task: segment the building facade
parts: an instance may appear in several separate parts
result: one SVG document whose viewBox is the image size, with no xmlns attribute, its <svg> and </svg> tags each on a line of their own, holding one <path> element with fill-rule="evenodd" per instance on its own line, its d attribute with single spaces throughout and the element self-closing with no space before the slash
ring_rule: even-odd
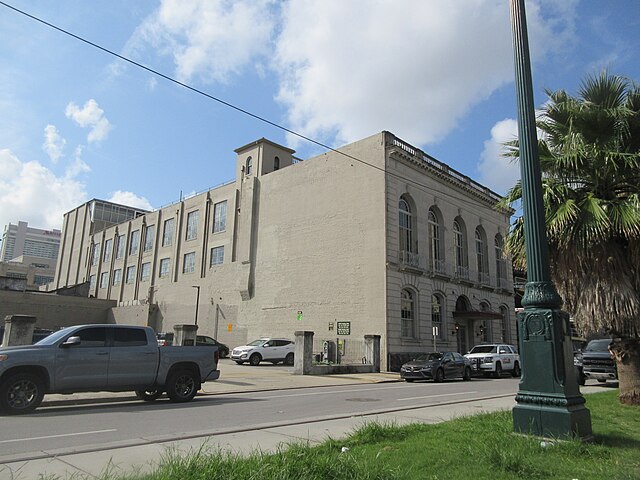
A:
<svg viewBox="0 0 640 480">
<path fill-rule="evenodd" d="M 87 203 L 65 215 L 61 252 L 56 273 L 56 288 L 89 281 L 91 296 L 118 301 L 118 321 L 139 321 L 140 307 L 145 305 L 148 323 L 159 331 L 171 330 L 175 324 L 199 322 L 199 333 L 211 335 L 233 347 L 263 335 L 292 337 L 295 330 L 312 330 L 319 339 L 337 339 L 349 345 L 367 334 L 382 335 L 383 368 L 395 369 L 414 354 L 435 349 L 464 351 L 480 341 L 515 341 L 512 277 L 502 253 L 502 240 L 508 228 L 510 212 L 495 209 L 499 196 L 386 131 L 378 134 L 304 161 L 294 158 L 294 151 L 263 138 L 236 150 L 236 180 L 152 212 L 138 212 L 123 222 L 92 229 Z"/>
<path fill-rule="evenodd" d="M 0 276 L 10 280 L 20 279 L 24 289 L 35 290 L 53 281 L 61 236 L 60 230 L 48 230 L 29 227 L 27 222 L 19 221 L 17 225 L 9 223 L 4 229 L 0 253 Z"/>
</svg>

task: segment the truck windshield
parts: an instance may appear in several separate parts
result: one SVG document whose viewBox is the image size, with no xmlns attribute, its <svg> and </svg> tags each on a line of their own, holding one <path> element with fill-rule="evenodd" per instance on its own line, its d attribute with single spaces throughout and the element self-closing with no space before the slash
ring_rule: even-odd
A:
<svg viewBox="0 0 640 480">
<path fill-rule="evenodd" d="M 607 352 L 611 341 L 610 339 L 602 339 L 598 340 L 593 340 L 588 344 L 584 350 L 584 352 Z"/>
<path fill-rule="evenodd" d="M 52 345 L 70 333 L 75 327 L 68 327 L 53 333 L 36 343 L 35 345 Z"/>
</svg>

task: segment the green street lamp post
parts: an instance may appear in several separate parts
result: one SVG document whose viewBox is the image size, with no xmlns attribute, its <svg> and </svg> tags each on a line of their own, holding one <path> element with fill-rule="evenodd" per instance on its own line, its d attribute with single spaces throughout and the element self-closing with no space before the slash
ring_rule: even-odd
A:
<svg viewBox="0 0 640 480">
<path fill-rule="evenodd" d="M 519 433 L 556 438 L 580 438 L 587 440 L 592 439 L 591 418 L 579 389 L 574 366 L 568 314 L 560 310 L 562 301 L 551 280 L 545 224 L 545 213 L 542 192 L 541 172 L 538 154 L 534 105 L 524 0 L 510 0 L 511 21 L 513 38 L 518 121 L 523 213 L 528 280 L 522 302 L 525 311 L 518 314 L 519 343 L 522 368 L 522 374 L 513 414 L 514 430 Z"/>
</svg>

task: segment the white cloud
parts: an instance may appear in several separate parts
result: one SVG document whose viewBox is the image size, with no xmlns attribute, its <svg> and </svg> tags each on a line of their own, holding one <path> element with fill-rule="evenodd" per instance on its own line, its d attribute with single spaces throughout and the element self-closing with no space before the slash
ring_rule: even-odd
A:
<svg viewBox="0 0 640 480">
<path fill-rule="evenodd" d="M 502 0 L 468 0 L 464 2 L 445 0 L 406 0 L 399 6 L 397 2 L 358 0 L 343 2 L 300 0 L 287 3 L 283 9 L 283 26 L 277 42 L 276 68 L 280 76 L 279 101 L 288 109 L 288 127 L 311 137 L 333 137 L 337 143 L 352 141 L 382 130 L 392 130 L 415 144 L 425 144 L 443 139 L 473 106 L 485 99 L 495 90 L 513 79 L 512 48 L 508 5 Z M 542 17 L 540 3 L 528 2 L 528 22 L 534 60 L 549 53 L 561 41 L 571 37 L 574 1 L 552 11 L 557 15 L 547 19 Z"/>
<path fill-rule="evenodd" d="M 65 111 L 65 115 L 83 128 L 91 128 L 87 138 L 88 143 L 96 142 L 104 140 L 107 136 L 112 127 L 108 120 L 104 115 L 104 111 L 100 108 L 98 104 L 93 98 L 86 102 L 82 108 L 78 107 L 74 102 L 70 102 L 67 106 Z"/>
<path fill-rule="evenodd" d="M 77 177 L 79 173 L 86 170 L 70 167 L 63 176 L 57 176 L 50 170 L 37 161 L 23 162 L 8 149 L 0 149 L 0 225 L 25 221 L 37 228 L 53 228 L 62 229 L 63 214 L 87 200 L 85 186 Z"/>
<path fill-rule="evenodd" d="M 47 153 L 53 163 L 56 163 L 63 156 L 63 152 L 66 141 L 63 137 L 61 137 L 57 129 L 54 125 L 47 125 L 44 130 L 44 134 L 45 140 L 42 146 L 43 150 Z"/>
<path fill-rule="evenodd" d="M 271 38 L 274 22 L 269 8 L 274 0 L 194 0 L 187 2 L 180 0 L 162 0 L 160 7 L 140 25 L 133 37 L 129 41 L 124 51 L 135 54 L 144 49 L 146 44 L 150 44 L 162 53 L 172 56 L 176 67 L 176 74 L 180 80 L 186 81 L 198 76 L 207 81 L 227 82 L 232 74 L 236 74 L 247 65 L 253 62 L 257 56 L 268 54 L 271 50 Z"/>
<path fill-rule="evenodd" d="M 132 192 L 118 190 L 114 192 L 108 200 L 108 201 L 128 206 L 142 209 L 147 210 L 153 210 L 153 208 L 149 201 L 145 197 L 141 197 Z"/>
<path fill-rule="evenodd" d="M 506 158 L 502 155 L 505 151 L 503 144 L 518 138 L 518 130 L 517 121 L 513 119 L 505 119 L 495 124 L 491 130 L 491 138 L 484 142 L 484 147 L 478 167 L 480 174 L 478 181 L 484 185 L 501 194 L 505 194 L 516 182 L 520 177 L 520 170 L 519 163 L 514 162 L 512 158 Z"/>
</svg>

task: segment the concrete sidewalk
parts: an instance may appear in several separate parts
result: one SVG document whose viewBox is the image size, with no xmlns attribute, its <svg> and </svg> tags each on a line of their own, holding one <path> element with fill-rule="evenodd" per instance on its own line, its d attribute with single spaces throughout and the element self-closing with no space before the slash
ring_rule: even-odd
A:
<svg viewBox="0 0 640 480">
<path fill-rule="evenodd" d="M 115 475 L 131 472 L 150 472 L 171 451 L 186 453 L 200 450 L 202 447 L 244 454 L 256 451 L 273 452 L 284 445 L 300 442 L 320 443 L 330 438 L 337 439 L 344 438 L 367 422 L 392 423 L 398 425 L 413 423 L 437 423 L 461 416 L 510 408 L 514 406 L 514 395 L 465 402 L 450 402 L 427 407 L 361 416 L 346 416 L 342 418 L 318 419 L 302 423 L 282 421 L 256 426 L 252 429 L 240 429 L 221 431 L 209 436 L 205 435 L 176 439 L 149 439 L 143 444 L 116 445 L 112 448 L 85 452 L 61 451 L 42 452 L 52 456 L 45 458 L 21 459 L 0 456 L 0 480 L 28 480 L 48 475 L 61 479 L 95 478 L 108 471 Z M 244 392 L 371 383 L 400 381 L 398 373 L 310 376 L 291 375 L 291 369 L 266 366 L 258 367 L 239 366 L 223 363 L 219 366 L 223 374 L 221 380 L 205 384 L 199 395 L 215 395 Z M 43 403 L 43 408 L 65 404 L 84 404 L 102 402 L 127 401 L 132 398 L 132 394 L 98 393 L 100 394 L 49 395 Z"/>
</svg>

